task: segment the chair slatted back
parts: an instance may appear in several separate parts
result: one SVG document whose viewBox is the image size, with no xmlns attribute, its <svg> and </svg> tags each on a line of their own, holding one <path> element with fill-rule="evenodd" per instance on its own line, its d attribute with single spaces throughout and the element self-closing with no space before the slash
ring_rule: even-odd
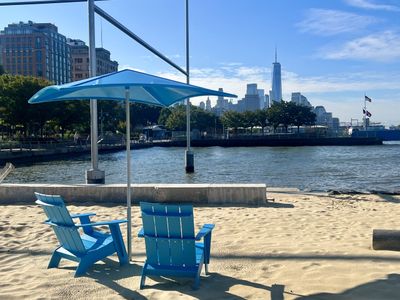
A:
<svg viewBox="0 0 400 300">
<path fill-rule="evenodd" d="M 196 265 L 195 243 L 193 213 L 193 207 L 190 205 L 166 205 L 162 204 L 141 202 L 140 204 L 141 208 L 147 258 L 147 262 L 154 265 L 164 266 L 187 267 Z"/>
<path fill-rule="evenodd" d="M 56 225 L 51 225 L 62 247 L 75 254 L 84 254 L 86 250 L 81 239 L 79 232 L 73 221 L 61 196 L 57 195 L 47 195 L 34 192 L 37 199 L 36 203 L 42 206 L 46 215 L 47 215 L 49 221 Z"/>
</svg>

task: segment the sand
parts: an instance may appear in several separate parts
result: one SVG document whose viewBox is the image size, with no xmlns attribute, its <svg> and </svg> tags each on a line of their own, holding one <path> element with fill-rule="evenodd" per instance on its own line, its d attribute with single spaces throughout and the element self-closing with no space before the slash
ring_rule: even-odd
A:
<svg viewBox="0 0 400 300">
<path fill-rule="evenodd" d="M 84 277 L 73 278 L 76 263 L 63 260 L 58 269 L 46 269 L 51 253 L 58 243 L 52 230 L 41 222 L 46 218 L 41 208 L 35 205 L 0 205 L 0 299 L 192 299 L 400 299 L 400 252 L 372 250 L 372 229 L 400 229 L 400 196 L 378 195 L 344 195 L 308 194 L 286 191 L 268 193 L 268 197 L 276 200 L 263 207 L 195 207 L 195 223 L 198 228 L 204 223 L 216 223 L 213 235 L 210 275 L 202 277 L 199 291 L 191 289 L 192 281 L 184 279 L 176 281 L 158 278 L 147 279 L 147 288 L 139 290 L 140 273 L 144 260 L 144 240 L 133 237 L 133 260 L 130 265 L 120 267 L 115 254 L 102 262 L 96 263 Z M 86 203 L 68 206 L 71 213 L 97 212 L 96 220 L 125 218 L 125 206 L 100 206 Z M 139 207 L 133 206 L 133 233 L 137 232 L 141 226 Z M 126 225 L 122 229 L 125 236 Z"/>
</svg>

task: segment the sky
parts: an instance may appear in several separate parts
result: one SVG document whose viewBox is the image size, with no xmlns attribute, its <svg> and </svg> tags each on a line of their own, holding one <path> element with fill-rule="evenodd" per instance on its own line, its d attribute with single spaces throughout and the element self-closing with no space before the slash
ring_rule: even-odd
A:
<svg viewBox="0 0 400 300">
<path fill-rule="evenodd" d="M 223 88 L 227 92 L 237 94 L 240 99 L 245 96 L 247 83 L 255 83 L 267 93 L 271 88 L 271 71 L 276 46 L 278 53 L 278 60 L 282 66 L 282 84 L 284 100 L 290 100 L 291 92 L 300 92 L 307 97 L 313 106 L 322 105 L 342 122 L 350 122 L 353 118 L 361 122 L 365 94 L 372 99 L 367 108 L 372 114 L 371 122 L 380 122 L 387 126 L 400 124 L 400 0 L 301 0 L 189 0 L 190 32 L 190 83 L 213 89 Z M 186 68 L 185 15 L 185 0 L 109 0 L 95 3 L 144 40 L 184 69 Z M 126 36 L 101 17 L 96 16 L 96 46 L 110 50 L 112 59 L 119 61 L 119 69 L 129 68 L 185 82 L 186 77 Z M 60 32 L 67 37 L 88 41 L 87 3 L 67 3 L 61 4 L 0 7 L 0 30 L 9 24 L 21 21 L 48 22 L 55 24 Z M 200 97 L 191 99 L 195 105 L 206 99 Z M 210 97 L 214 105 L 217 98 Z"/>
</svg>

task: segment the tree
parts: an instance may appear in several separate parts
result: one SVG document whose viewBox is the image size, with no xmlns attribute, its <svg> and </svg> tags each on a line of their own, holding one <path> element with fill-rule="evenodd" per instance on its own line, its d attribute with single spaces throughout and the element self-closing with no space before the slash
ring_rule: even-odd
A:
<svg viewBox="0 0 400 300">
<path fill-rule="evenodd" d="M 315 113 L 311 111 L 311 107 L 304 106 L 300 105 L 294 105 L 296 106 L 292 107 L 292 112 L 294 116 L 293 121 L 293 125 L 298 127 L 297 128 L 299 133 L 299 127 L 305 125 L 315 125 L 316 115 Z"/>
<path fill-rule="evenodd" d="M 3 119 L 10 126 L 14 126 L 21 125 L 24 136 L 26 136 L 29 127 L 33 127 L 35 122 L 40 121 L 41 125 L 43 124 L 43 116 L 47 115 L 50 117 L 52 113 L 48 106 L 39 108 L 39 106 L 28 104 L 27 100 L 42 88 L 51 85 L 49 81 L 39 78 L 20 76 L 16 76 L 4 74 L 0 76 L 0 106 L 4 108 Z"/>
<path fill-rule="evenodd" d="M 170 130 L 180 131 L 184 131 L 186 128 L 186 107 L 183 105 L 177 105 L 171 109 L 171 112 L 167 119 L 165 123 L 166 127 Z"/>
<path fill-rule="evenodd" d="M 217 123 L 216 119 L 216 115 L 210 112 L 204 110 L 196 106 L 191 106 L 191 126 L 193 129 L 197 129 L 201 131 L 205 131 L 212 132 L 215 127 L 216 127 Z"/>
<path fill-rule="evenodd" d="M 269 122 L 274 128 L 274 131 L 280 125 L 284 126 L 286 133 L 288 126 L 293 125 L 298 127 L 298 132 L 300 126 L 305 125 L 311 125 L 315 123 L 316 115 L 312 112 L 310 107 L 303 106 L 297 105 L 293 102 L 289 102 L 281 101 L 283 102 L 274 103 L 267 111 L 267 118 Z"/>
<path fill-rule="evenodd" d="M 170 109 L 166 107 L 165 107 L 161 109 L 160 114 L 158 120 L 158 124 L 165 125 L 166 125 L 166 122 L 168 118 L 171 113 L 171 109 Z"/>
<path fill-rule="evenodd" d="M 90 110 L 88 101 L 62 101 L 54 104 L 54 108 L 53 119 L 55 121 L 57 129 L 59 128 L 61 132 L 61 137 L 64 138 L 64 135 L 67 130 L 76 131 L 83 133 L 88 133 L 90 130 Z"/>
<path fill-rule="evenodd" d="M 234 129 L 234 133 L 237 133 L 237 129 L 243 125 L 243 119 L 241 114 L 235 111 L 225 111 L 221 117 L 221 121 L 225 128 L 232 128 Z"/>
<path fill-rule="evenodd" d="M 264 135 L 264 128 L 269 125 L 267 118 L 267 110 L 265 109 L 261 110 L 261 109 L 255 111 L 255 115 L 254 115 L 256 126 L 260 126 L 262 128 L 262 132 Z"/>
<path fill-rule="evenodd" d="M 186 105 L 178 105 L 168 110 L 161 111 L 159 121 L 161 118 L 166 118 L 165 124 L 168 129 L 182 131 L 186 130 Z M 216 126 L 216 116 L 209 112 L 207 112 L 200 108 L 196 106 L 191 105 L 190 122 L 192 129 L 197 129 L 201 131 L 209 131 Z"/>
<path fill-rule="evenodd" d="M 275 101 L 268 110 L 267 108 L 266 116 L 269 123 L 270 124 L 273 126 L 274 132 L 277 128 L 281 123 L 281 121 L 283 113 L 283 107 L 280 102 L 276 103 Z"/>
<path fill-rule="evenodd" d="M 253 127 L 257 126 L 256 117 L 256 113 L 252 111 L 246 111 L 242 113 L 242 124 L 244 128 L 250 128 L 251 132 L 251 135 L 253 132 Z"/>
<path fill-rule="evenodd" d="M 148 105 L 140 103 L 133 103 L 130 108 L 131 112 L 131 124 L 133 127 L 140 126 L 146 126 L 150 124 L 155 124 L 158 120 L 160 115 L 161 107 L 152 105 Z"/>
<path fill-rule="evenodd" d="M 5 74 L 5 70 L 3 66 L 4 65 L 0 65 L 0 75 L 1 75 Z"/>
</svg>

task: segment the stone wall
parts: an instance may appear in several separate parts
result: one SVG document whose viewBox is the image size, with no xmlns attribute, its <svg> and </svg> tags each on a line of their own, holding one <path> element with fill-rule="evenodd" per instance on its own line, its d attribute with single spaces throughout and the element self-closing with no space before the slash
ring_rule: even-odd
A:
<svg viewBox="0 0 400 300">
<path fill-rule="evenodd" d="M 137 203 L 141 201 L 166 202 L 186 202 L 196 204 L 261 205 L 265 204 L 267 200 L 265 184 L 133 184 L 131 188 L 132 194 L 132 203 Z M 73 185 L 45 184 L 0 184 L 0 204 L 7 204 L 22 203 L 33 204 L 35 200 L 34 192 L 38 192 L 48 194 L 57 194 L 62 196 L 66 202 L 82 203 L 85 202 L 126 204 L 126 185 L 120 184 L 92 185 L 81 184 Z"/>
</svg>

